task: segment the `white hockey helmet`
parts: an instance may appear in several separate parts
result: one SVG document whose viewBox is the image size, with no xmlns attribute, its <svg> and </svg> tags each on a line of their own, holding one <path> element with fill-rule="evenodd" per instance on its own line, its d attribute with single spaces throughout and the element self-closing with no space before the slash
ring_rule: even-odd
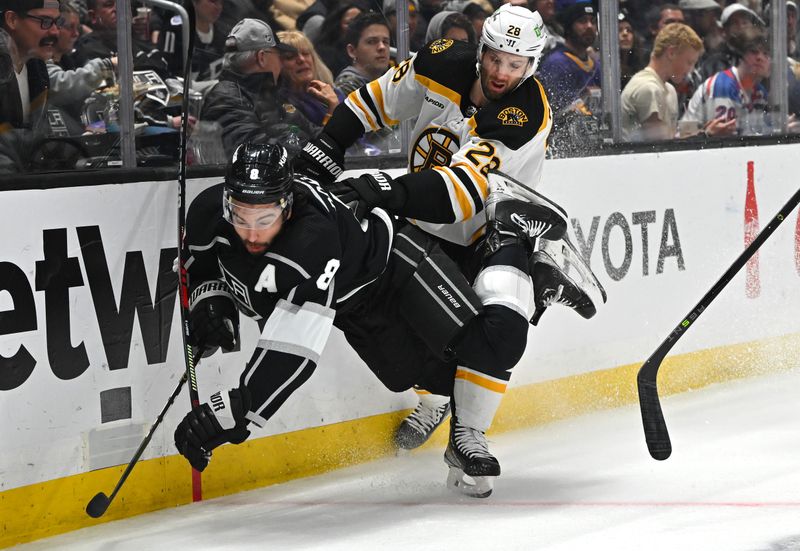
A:
<svg viewBox="0 0 800 551">
<path fill-rule="evenodd" d="M 484 21 L 478 52 L 478 68 L 480 68 L 481 57 L 485 47 L 502 52 L 506 52 L 530 58 L 530 62 L 526 71 L 521 80 L 520 84 L 535 73 L 541 59 L 547 39 L 547 32 L 543 21 L 539 13 L 520 6 L 504 4 Z"/>
</svg>

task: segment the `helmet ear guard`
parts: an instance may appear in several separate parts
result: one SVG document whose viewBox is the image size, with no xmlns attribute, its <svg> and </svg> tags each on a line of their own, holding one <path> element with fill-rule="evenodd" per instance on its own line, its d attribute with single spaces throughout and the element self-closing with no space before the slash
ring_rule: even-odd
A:
<svg viewBox="0 0 800 551">
<path fill-rule="evenodd" d="M 544 23 L 539 13 L 520 6 L 513 6 L 509 4 L 502 4 L 484 23 L 477 54 L 477 68 L 479 73 L 483 53 L 487 47 L 498 52 L 505 52 L 529 58 L 529 64 L 518 86 L 535 73 L 541 59 L 548 36 Z"/>
</svg>

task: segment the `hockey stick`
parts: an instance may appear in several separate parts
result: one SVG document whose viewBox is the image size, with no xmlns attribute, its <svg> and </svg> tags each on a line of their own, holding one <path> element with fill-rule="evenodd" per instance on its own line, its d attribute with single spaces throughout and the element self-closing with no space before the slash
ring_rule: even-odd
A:
<svg viewBox="0 0 800 551">
<path fill-rule="evenodd" d="M 155 431 L 162 421 L 164 416 L 173 403 L 188 378 L 185 372 L 181 378 L 178 385 L 173 392 L 169 399 L 132 458 L 109 497 L 101 491 L 93 497 L 86 506 L 86 513 L 93 518 L 98 518 L 104 514 L 128 477 L 149 443 Z"/>
<path fill-rule="evenodd" d="M 675 328 L 640 368 L 637 379 L 640 406 L 646 442 L 650 455 L 657 460 L 666 460 L 671 454 L 672 449 L 668 431 L 661 407 L 657 387 L 657 376 L 660 365 L 671 349 L 701 314 L 800 202 L 800 190 L 799 188 L 781 209 L 713 286 Z"/>
<path fill-rule="evenodd" d="M 179 158 L 178 191 L 178 219 L 177 234 L 178 254 L 179 296 L 184 356 L 186 372 L 189 382 L 189 394 L 192 409 L 200 406 L 196 375 L 196 361 L 194 357 L 194 352 L 190 344 L 188 278 L 185 263 L 185 248 L 184 244 L 186 219 L 186 184 L 187 150 L 189 122 L 189 97 L 195 34 L 195 14 L 193 2 L 186 2 L 185 8 L 189 19 L 190 33 L 186 59 L 184 65 L 184 73 Z M 192 496 L 194 502 L 202 499 L 201 473 L 192 468 Z"/>
</svg>

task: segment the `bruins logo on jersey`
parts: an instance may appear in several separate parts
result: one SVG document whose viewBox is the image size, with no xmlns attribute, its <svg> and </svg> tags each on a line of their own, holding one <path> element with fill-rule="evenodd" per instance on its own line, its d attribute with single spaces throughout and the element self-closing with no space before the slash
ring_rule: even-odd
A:
<svg viewBox="0 0 800 551">
<path fill-rule="evenodd" d="M 434 54 L 440 53 L 446 50 L 452 46 L 454 42 L 452 39 L 438 39 L 432 42 L 429 47 L 431 52 Z"/>
<path fill-rule="evenodd" d="M 453 155 L 459 150 L 460 143 L 458 137 L 453 133 L 446 129 L 438 127 L 428 128 L 419 135 L 413 147 L 411 157 L 411 172 L 417 172 L 437 166 L 445 166 L 449 165 Z"/>
<path fill-rule="evenodd" d="M 515 126 L 523 126 L 528 120 L 528 118 L 524 111 L 516 107 L 507 107 L 500 112 L 496 117 L 501 121 L 502 125 Z"/>
</svg>

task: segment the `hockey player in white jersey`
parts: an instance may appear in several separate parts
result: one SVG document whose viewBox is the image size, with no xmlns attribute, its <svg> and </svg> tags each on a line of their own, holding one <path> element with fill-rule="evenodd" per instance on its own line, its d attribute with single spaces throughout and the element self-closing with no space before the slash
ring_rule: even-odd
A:
<svg viewBox="0 0 800 551">
<path fill-rule="evenodd" d="M 359 215 L 376 206 L 412 220 L 416 226 L 438 238 L 443 249 L 461 265 L 484 309 L 445 343 L 428 342 L 429 347 L 458 362 L 451 399 L 420 390 L 420 404 L 399 428 L 395 438 L 398 447 L 411 448 L 422 444 L 453 409 L 445 461 L 450 467 L 449 485 L 481 498 L 491 494 L 493 478 L 500 474 L 500 465 L 488 449 L 485 436 L 506 389 L 513 369 L 525 350 L 529 319 L 538 320 L 545 307 L 558 301 L 571 306 L 586 318 L 594 314 L 597 302 L 605 299 L 601 287 L 579 256 L 572 253 L 569 263 L 579 270 L 580 282 L 565 272 L 564 256 L 575 249 L 561 240 L 544 247 L 545 237 L 556 239 L 550 228 L 524 223 L 531 218 L 524 214 L 531 201 L 544 199 L 531 190 L 539 184 L 552 117 L 544 89 L 534 76 L 546 41 L 546 30 L 539 14 L 517 6 L 504 5 L 485 21 L 479 46 L 446 39 L 437 40 L 378 79 L 351 93 L 335 112 L 320 136 L 305 147 L 299 158 L 299 169 L 332 186 L 341 199 L 355 205 Z M 360 176 L 333 183 L 343 170 L 343 151 L 367 131 L 388 127 L 417 116 L 412 134 L 408 174 L 392 179 L 385 174 Z M 477 347 L 488 340 L 491 346 Z"/>
</svg>

